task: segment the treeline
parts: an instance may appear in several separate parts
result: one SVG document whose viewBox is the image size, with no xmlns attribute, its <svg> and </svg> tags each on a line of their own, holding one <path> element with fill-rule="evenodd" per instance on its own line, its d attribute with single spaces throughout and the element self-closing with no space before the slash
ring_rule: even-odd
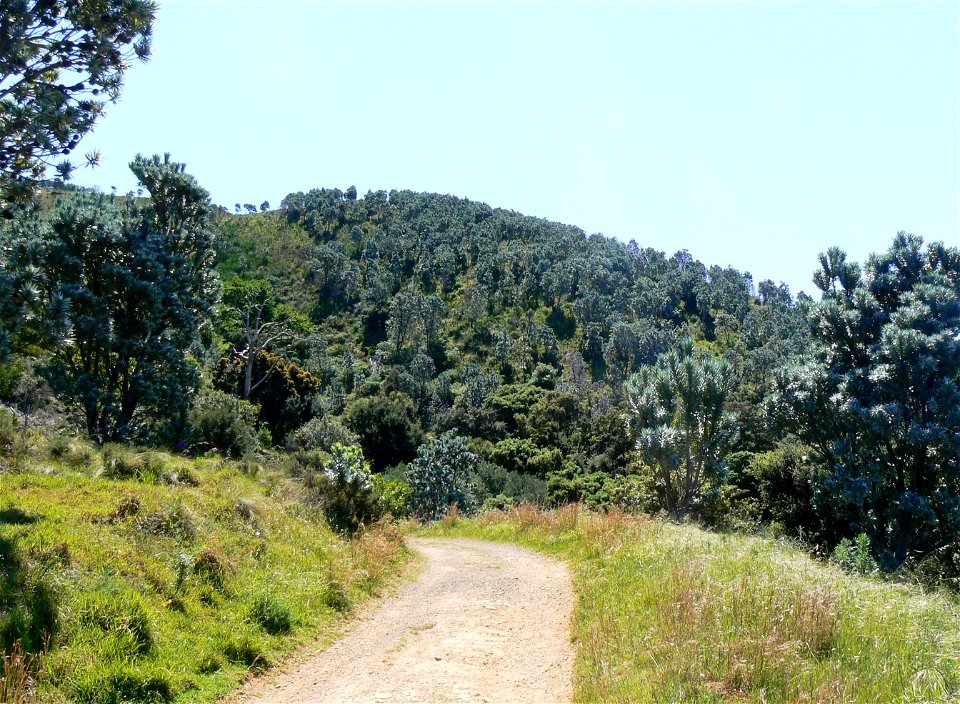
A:
<svg viewBox="0 0 960 704">
<path fill-rule="evenodd" d="M 317 492 L 336 524 L 349 530 L 387 510 L 436 518 L 454 501 L 465 511 L 526 501 L 659 512 L 724 528 L 772 527 L 851 564 L 895 570 L 905 563 L 944 576 L 957 574 L 960 417 L 957 404 L 960 253 L 900 233 L 888 251 L 858 267 L 836 249 L 824 254 L 814 281 L 823 294 L 821 302 L 733 268 L 707 267 L 682 250 L 673 255 L 455 197 L 400 191 L 315 190 L 286 196 L 278 210 L 232 215 L 213 205 L 180 165 L 157 159 L 133 162 L 150 198 L 117 198 L 80 192 L 63 196 L 55 208 L 29 210 L 4 225 L 1 291 L 5 356 L 0 394 L 19 408 L 45 384 L 80 414 L 83 427 L 94 440 L 170 445 L 189 452 L 273 453 Z"/>
</svg>

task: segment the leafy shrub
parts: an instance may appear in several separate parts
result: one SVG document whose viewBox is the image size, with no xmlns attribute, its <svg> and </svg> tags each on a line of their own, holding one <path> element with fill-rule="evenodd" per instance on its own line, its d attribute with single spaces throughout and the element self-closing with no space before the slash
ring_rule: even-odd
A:
<svg viewBox="0 0 960 704">
<path fill-rule="evenodd" d="M 412 494 L 412 489 L 408 482 L 376 474 L 371 476 L 378 505 L 378 515 L 383 516 L 391 515 L 396 518 L 402 518 L 407 515 L 409 498 Z"/>
<path fill-rule="evenodd" d="M 514 499 L 517 503 L 528 502 L 540 505 L 545 504 L 547 499 L 546 484 L 545 480 L 531 475 L 508 470 L 497 464 L 482 461 L 478 463 L 475 475 L 475 492 L 478 501 L 482 503 L 501 494 Z"/>
<path fill-rule="evenodd" d="M 879 567 L 872 554 L 870 539 L 866 533 L 861 533 L 853 540 L 846 538 L 840 541 L 831 554 L 830 561 L 849 572 L 866 575 L 878 571 Z"/>
<path fill-rule="evenodd" d="M 293 614 L 288 606 L 270 594 L 263 594 L 255 597 L 249 611 L 249 619 L 260 626 L 268 633 L 272 635 L 285 634 L 291 630 L 293 623 Z"/>
<path fill-rule="evenodd" d="M 517 503 L 513 497 L 502 493 L 485 499 L 480 508 L 480 512 L 483 513 L 490 511 L 507 511 L 516 507 Z"/>
<path fill-rule="evenodd" d="M 307 483 L 316 493 L 330 523 L 336 528 L 352 532 L 380 517 L 380 508 L 371 475 L 369 464 L 364 458 L 360 447 L 334 444 L 331 458 L 323 463 L 319 471 L 315 471 L 307 475 Z"/>
<path fill-rule="evenodd" d="M 419 448 L 416 459 L 407 467 L 407 479 L 412 489 L 410 501 L 411 514 L 422 520 L 433 521 L 441 519 L 452 504 L 457 504 L 463 512 L 471 512 L 476 506 L 473 476 L 479 463 L 477 456 L 468 450 L 465 439 L 449 431 L 439 438 Z"/>
<path fill-rule="evenodd" d="M 394 392 L 370 397 L 359 398 L 346 412 L 345 419 L 349 428 L 359 436 L 359 443 L 377 471 L 398 462 L 404 462 L 413 458 L 423 435 L 422 429 L 416 419 L 415 408 L 410 398 L 404 394 Z"/>
<path fill-rule="evenodd" d="M 359 436 L 336 420 L 325 416 L 312 419 L 289 435 L 287 439 L 287 448 L 292 451 L 303 450 L 322 450 L 329 453 L 336 443 L 347 446 L 359 444 Z"/>
<path fill-rule="evenodd" d="M 258 445 L 259 437 L 257 426 L 257 408 L 248 402 L 221 391 L 211 390 L 199 396 L 190 411 L 189 418 L 193 443 L 205 448 L 213 448 L 233 457 L 241 457 L 250 452 Z"/>
<path fill-rule="evenodd" d="M 652 477 L 641 474 L 621 475 L 611 475 L 601 472 L 585 472 L 572 462 L 567 462 L 562 469 L 549 475 L 546 484 L 548 504 L 552 506 L 559 506 L 571 503 L 580 503 L 583 507 L 595 510 L 618 509 L 633 512 L 656 512 L 658 505 Z"/>
<path fill-rule="evenodd" d="M 171 701 L 174 696 L 174 688 L 168 675 L 160 669 L 139 664 L 124 664 L 102 664 L 92 671 L 80 677 L 74 684 L 74 701 L 84 704 L 119 704 L 126 702 L 158 703 Z"/>
</svg>

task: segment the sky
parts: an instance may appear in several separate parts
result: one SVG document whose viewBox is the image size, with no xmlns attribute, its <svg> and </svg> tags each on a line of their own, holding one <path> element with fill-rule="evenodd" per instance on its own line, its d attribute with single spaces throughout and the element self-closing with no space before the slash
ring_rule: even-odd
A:
<svg viewBox="0 0 960 704">
<path fill-rule="evenodd" d="M 818 253 L 839 245 L 855 261 L 887 248 L 899 229 L 953 245 L 960 243 L 960 3 L 882 2 L 465 3 L 161 2 L 154 28 L 153 57 L 128 69 L 121 97 L 74 152 L 101 151 L 101 167 L 77 170 L 75 183 L 126 192 L 136 187 L 126 165 L 136 154 L 171 153 L 221 205 L 268 202 L 276 208 L 286 194 L 315 188 L 404 189 L 453 194 L 673 253 L 684 248 L 706 264 L 735 267 L 809 293 Z"/>
</svg>

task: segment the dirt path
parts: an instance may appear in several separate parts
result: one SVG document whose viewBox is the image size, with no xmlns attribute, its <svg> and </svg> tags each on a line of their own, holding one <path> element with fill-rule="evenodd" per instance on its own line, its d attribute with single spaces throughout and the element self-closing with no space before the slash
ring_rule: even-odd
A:
<svg viewBox="0 0 960 704">
<path fill-rule="evenodd" d="M 234 702 L 242 704 L 337 702 L 569 702 L 572 695 L 573 650 L 568 634 L 573 601 L 569 572 L 564 564 L 514 546 L 459 539 L 413 539 L 409 543 L 426 557 L 426 566 L 419 579 L 360 620 L 346 637 L 289 671 L 254 680 Z"/>
</svg>

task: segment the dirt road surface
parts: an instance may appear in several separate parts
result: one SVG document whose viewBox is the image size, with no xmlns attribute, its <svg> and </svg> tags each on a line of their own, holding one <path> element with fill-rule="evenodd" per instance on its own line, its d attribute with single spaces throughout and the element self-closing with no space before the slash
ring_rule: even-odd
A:
<svg viewBox="0 0 960 704">
<path fill-rule="evenodd" d="M 573 603 L 569 572 L 564 564 L 518 547 L 462 539 L 413 539 L 409 543 L 426 558 L 424 573 L 377 609 L 363 616 L 343 639 L 292 669 L 253 680 L 233 702 L 243 704 L 435 702 L 570 702 L 572 695 L 573 649 L 568 632 Z"/>
</svg>

